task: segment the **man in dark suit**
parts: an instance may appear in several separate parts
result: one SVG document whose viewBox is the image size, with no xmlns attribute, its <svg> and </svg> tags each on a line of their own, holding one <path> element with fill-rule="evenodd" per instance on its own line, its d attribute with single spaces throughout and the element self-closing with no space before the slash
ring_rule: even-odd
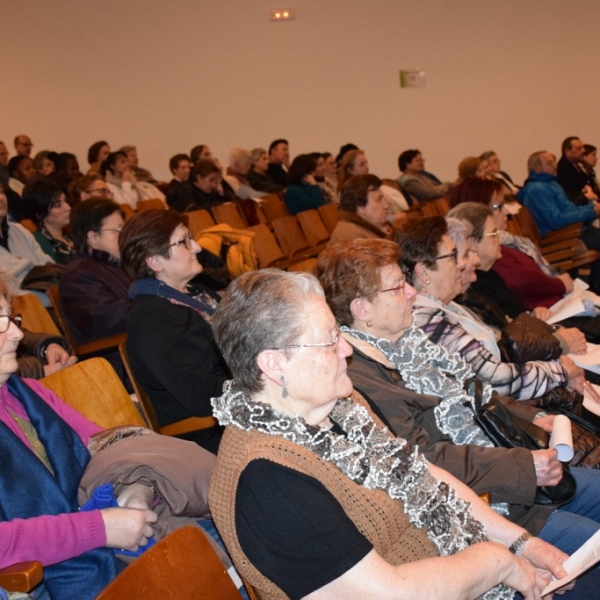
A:
<svg viewBox="0 0 600 600">
<path fill-rule="evenodd" d="M 268 165 L 267 173 L 272 180 L 277 184 L 283 187 L 287 187 L 287 171 L 289 168 L 290 160 L 288 140 L 283 139 L 277 139 L 272 142 L 269 147 L 269 167 Z"/>
<path fill-rule="evenodd" d="M 585 205 L 591 200 L 599 201 L 599 199 L 593 191 L 589 184 L 589 176 L 582 163 L 584 152 L 584 145 L 578 137 L 573 136 L 565 139 L 562 144 L 562 155 L 557 166 L 557 178 L 558 182 L 564 190 L 568 198 L 576 205 L 581 206 Z"/>
</svg>

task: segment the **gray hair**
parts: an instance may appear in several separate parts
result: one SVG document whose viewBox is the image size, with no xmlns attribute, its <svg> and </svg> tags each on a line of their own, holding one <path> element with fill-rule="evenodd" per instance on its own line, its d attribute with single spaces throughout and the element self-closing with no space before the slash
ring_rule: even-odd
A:
<svg viewBox="0 0 600 600">
<path fill-rule="evenodd" d="M 544 150 L 535 152 L 529 156 L 527 163 L 527 167 L 528 171 L 533 171 L 537 167 L 541 168 L 542 164 L 541 157 L 542 155 L 548 152 Z"/>
<path fill-rule="evenodd" d="M 232 149 L 229 155 L 229 162 L 230 166 L 234 169 L 239 166 L 242 161 L 247 159 L 250 160 L 251 158 L 251 153 L 246 149 L 237 147 Z"/>
<path fill-rule="evenodd" d="M 261 372 L 257 364 L 257 356 L 266 349 L 284 348 L 297 342 L 303 332 L 308 315 L 305 308 L 308 297 L 313 296 L 324 298 L 324 293 L 317 279 L 309 273 L 287 272 L 276 269 L 264 269 L 243 274 L 230 284 L 212 320 L 212 326 L 216 342 L 239 388 L 249 395 L 262 391 L 264 385 L 261 379 Z"/>
<path fill-rule="evenodd" d="M 254 165 L 263 155 L 267 155 L 267 151 L 263 148 L 258 147 L 251 150 L 251 164 Z"/>
<path fill-rule="evenodd" d="M 137 147 L 132 145 L 125 145 L 118 150 L 121 152 L 125 152 L 123 153 L 128 154 L 130 151 L 137 150 Z"/>
<path fill-rule="evenodd" d="M 472 227 L 472 238 L 477 242 L 482 241 L 486 218 L 493 216 L 493 210 L 489 207 L 483 204 L 472 202 L 466 202 L 458 205 L 449 211 L 447 217 L 469 222 Z"/>
<path fill-rule="evenodd" d="M 459 219 L 451 217 L 447 217 L 446 220 L 448 228 L 448 234 L 456 246 L 464 242 L 469 238 L 470 238 L 473 232 L 473 227 L 469 221 Z"/>
</svg>

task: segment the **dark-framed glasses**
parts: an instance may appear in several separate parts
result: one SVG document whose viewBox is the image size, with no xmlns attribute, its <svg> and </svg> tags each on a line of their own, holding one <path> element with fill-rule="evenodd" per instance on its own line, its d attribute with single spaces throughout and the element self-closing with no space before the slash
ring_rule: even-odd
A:
<svg viewBox="0 0 600 600">
<path fill-rule="evenodd" d="M 339 326 L 337 326 L 335 335 L 333 341 L 329 342 L 306 344 L 299 344 L 289 345 L 281 347 L 273 348 L 273 350 L 295 349 L 306 348 L 331 348 L 334 353 L 336 352 L 338 347 L 341 335 L 340 331 Z"/>
<path fill-rule="evenodd" d="M 456 248 L 450 253 L 448 253 L 444 255 L 439 256 L 435 258 L 435 261 L 442 260 L 440 259 L 452 258 L 455 264 L 457 263 L 458 253 L 458 249 Z"/>
<path fill-rule="evenodd" d="M 192 246 L 193 237 L 189 232 L 184 238 L 180 240 L 169 245 L 169 248 L 182 245 L 183 246 L 188 250 L 190 250 Z"/>
<path fill-rule="evenodd" d="M 0 315 L 0 333 L 4 333 L 8 331 L 11 322 L 15 324 L 16 327 L 21 328 L 23 318 L 21 314 L 17 314 L 12 316 L 6 315 Z"/>
</svg>

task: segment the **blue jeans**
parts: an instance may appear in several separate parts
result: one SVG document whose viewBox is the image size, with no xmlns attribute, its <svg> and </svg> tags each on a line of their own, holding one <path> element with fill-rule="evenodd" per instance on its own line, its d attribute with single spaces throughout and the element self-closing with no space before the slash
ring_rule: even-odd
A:
<svg viewBox="0 0 600 600">
<path fill-rule="evenodd" d="M 600 471 L 593 469 L 589 469 L 573 467 L 571 471 L 577 483 L 577 493 L 574 500 L 554 511 L 550 516 L 539 534 L 540 538 L 552 544 L 567 554 L 571 554 L 600 529 Z M 578 599 L 587 600 L 600 597 L 600 571 L 598 565 L 594 569 L 590 570 L 579 578 L 573 590 L 560 597 L 565 600 L 573 600 Z"/>
</svg>

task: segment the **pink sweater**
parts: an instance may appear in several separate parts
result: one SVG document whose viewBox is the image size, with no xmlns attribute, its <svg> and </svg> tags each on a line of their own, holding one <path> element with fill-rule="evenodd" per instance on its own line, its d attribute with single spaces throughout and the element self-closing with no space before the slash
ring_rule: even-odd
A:
<svg viewBox="0 0 600 600">
<path fill-rule="evenodd" d="M 0 569 L 20 561 L 38 560 L 44 565 L 52 565 L 106 544 L 106 536 L 104 524 L 100 511 L 95 511 L 43 516 L 26 519 L 17 519 L 7 522 L 0 522 Z M 86 419 L 37 381 L 26 378 L 25 382 L 60 416 L 73 428 L 86 446 L 90 436 L 102 429 Z M 31 446 L 7 410 L 7 406 L 14 412 L 28 420 L 27 416 L 20 402 L 9 391 L 5 384 L 0 389 L 0 420 L 12 430 L 27 447 Z M 47 448 L 48 453 L 53 449 Z"/>
</svg>

